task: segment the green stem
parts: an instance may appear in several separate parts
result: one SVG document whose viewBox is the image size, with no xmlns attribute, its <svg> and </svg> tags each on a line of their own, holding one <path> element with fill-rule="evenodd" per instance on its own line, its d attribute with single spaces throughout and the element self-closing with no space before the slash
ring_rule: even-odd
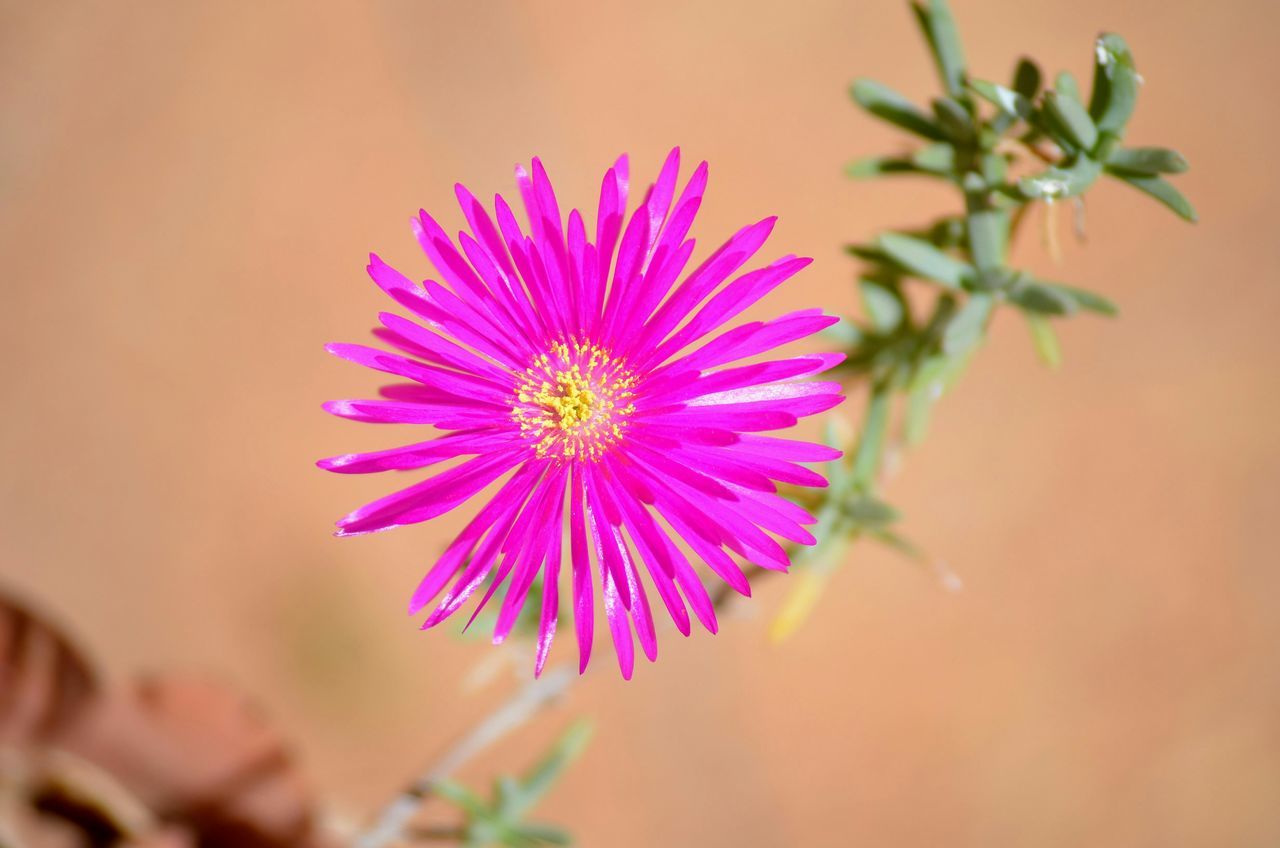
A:
<svg viewBox="0 0 1280 848">
<path fill-rule="evenodd" d="M 870 491 L 874 489 L 874 482 L 881 458 L 888 425 L 891 399 L 892 395 L 890 386 L 886 383 L 878 383 L 873 385 L 869 396 L 864 427 L 854 456 L 851 474 L 854 486 L 860 491 Z"/>
</svg>

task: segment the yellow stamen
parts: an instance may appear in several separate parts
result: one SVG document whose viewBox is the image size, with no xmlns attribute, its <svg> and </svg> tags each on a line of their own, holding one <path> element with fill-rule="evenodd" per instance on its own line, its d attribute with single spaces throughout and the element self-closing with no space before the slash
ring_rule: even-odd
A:
<svg viewBox="0 0 1280 848">
<path fill-rule="evenodd" d="M 622 362 L 597 345 L 570 338 L 552 344 L 549 353 L 537 355 L 526 370 L 513 398 L 512 417 L 533 444 L 539 457 L 557 456 L 563 459 L 595 460 L 622 437 L 628 418 L 636 409 L 631 401 L 635 378 Z"/>
</svg>

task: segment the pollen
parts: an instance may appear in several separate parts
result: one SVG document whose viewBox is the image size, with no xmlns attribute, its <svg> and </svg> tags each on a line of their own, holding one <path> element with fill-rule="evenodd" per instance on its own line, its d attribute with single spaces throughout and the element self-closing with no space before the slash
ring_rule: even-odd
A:
<svg viewBox="0 0 1280 848">
<path fill-rule="evenodd" d="M 512 417 L 539 457 L 553 457 L 565 460 L 596 460 L 622 439 L 630 416 L 636 411 L 633 402 L 635 377 L 622 361 L 597 345 L 575 339 L 565 339 L 552 344 L 548 352 L 535 357 L 521 377 L 512 402 Z"/>
</svg>

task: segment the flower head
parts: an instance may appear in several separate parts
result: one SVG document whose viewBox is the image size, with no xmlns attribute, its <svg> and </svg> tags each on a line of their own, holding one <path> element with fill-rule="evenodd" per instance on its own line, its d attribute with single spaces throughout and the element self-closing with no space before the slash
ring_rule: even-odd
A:
<svg viewBox="0 0 1280 848">
<path fill-rule="evenodd" d="M 526 233 L 501 195 L 495 199 L 495 220 L 463 186 L 455 190 L 469 227 L 454 242 L 426 211 L 413 224 L 418 239 L 442 281 L 414 282 L 372 255 L 368 269 L 373 281 L 417 320 L 382 312 L 375 336 L 400 354 L 348 343 L 327 346 L 338 357 L 408 380 L 383 387 L 380 399 L 332 401 L 324 407 L 334 415 L 359 421 L 430 426 L 445 434 L 406 446 L 321 460 L 320 467 L 343 474 L 416 469 L 467 457 L 436 475 L 361 507 L 338 521 L 338 536 L 366 533 L 433 519 L 489 488 L 496 489 L 426 575 L 409 604 L 413 614 L 434 603 L 423 628 L 443 622 L 483 587 L 476 613 L 502 590 L 493 640 L 506 639 L 541 575 L 536 671 L 543 668 L 558 621 L 561 560 L 566 560 L 582 670 L 587 666 L 593 639 L 596 579 L 623 676 L 632 674 L 635 636 L 649 660 L 656 658 L 656 630 L 643 572 L 679 631 L 690 633 L 690 611 L 712 633 L 717 629 L 714 607 L 692 563 L 699 561 L 743 595 L 750 590 L 738 560 L 785 571 L 789 556 L 778 540 L 811 545 L 813 516 L 777 493 L 777 484 L 825 486 L 824 477 L 797 463 L 831 460 L 840 453 L 820 445 L 763 435 L 840 403 L 840 384 L 800 380 L 838 364 L 840 353 L 759 359 L 761 355 L 835 323 L 817 308 L 724 329 L 725 325 L 811 261 L 789 256 L 742 274 L 773 228 L 773 217 L 745 227 L 687 274 L 695 240 L 687 237 L 707 183 L 703 162 L 676 196 L 680 152 L 675 149 L 629 219 L 626 215 L 629 181 L 625 155 L 604 175 L 592 241 L 577 209 L 563 217 L 540 161 L 515 172 L 529 224 Z"/>
</svg>

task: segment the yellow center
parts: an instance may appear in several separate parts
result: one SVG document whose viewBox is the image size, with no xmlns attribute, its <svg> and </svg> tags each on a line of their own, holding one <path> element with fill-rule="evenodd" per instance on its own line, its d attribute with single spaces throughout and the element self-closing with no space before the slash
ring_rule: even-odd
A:
<svg viewBox="0 0 1280 848">
<path fill-rule="evenodd" d="M 569 371 L 556 372 L 556 385 L 554 389 L 541 389 L 533 398 L 534 402 L 542 405 L 559 417 L 558 426 L 561 430 L 572 431 L 591 418 L 593 409 L 596 405 L 596 397 L 585 377 L 581 373 L 577 364 Z"/>
<path fill-rule="evenodd" d="M 548 353 L 537 356 L 524 373 L 512 403 L 512 417 L 533 445 L 539 457 L 554 456 L 564 459 L 596 459 L 610 446 L 619 440 L 635 407 L 630 401 L 635 378 L 624 365 L 599 346 L 575 340 L 554 343 Z"/>
</svg>

